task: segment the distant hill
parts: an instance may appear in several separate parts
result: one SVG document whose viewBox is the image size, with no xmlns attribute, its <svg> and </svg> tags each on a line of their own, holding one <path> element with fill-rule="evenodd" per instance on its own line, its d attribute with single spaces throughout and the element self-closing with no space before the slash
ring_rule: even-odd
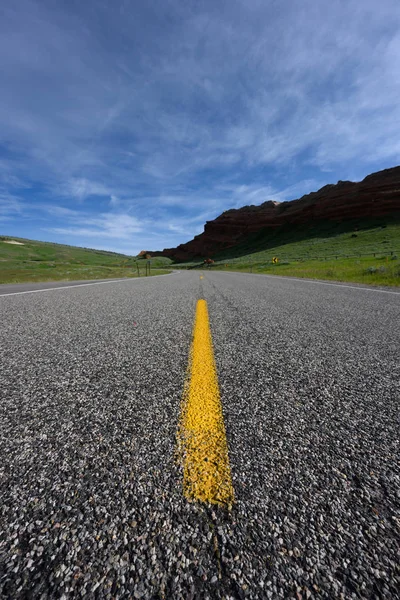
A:
<svg viewBox="0 0 400 600">
<path fill-rule="evenodd" d="M 0 236 L 0 283 L 9 283 L 31 281 L 78 280 L 128 277 L 137 275 L 144 271 L 145 267 L 137 257 L 129 256 L 113 252 L 78 247 L 8 236 Z M 172 261 L 164 256 L 150 259 L 152 272 L 168 266 Z"/>
<path fill-rule="evenodd" d="M 327 235 L 339 225 L 342 231 L 372 226 L 383 218 L 400 221 L 400 165 L 370 175 L 360 182 L 340 181 L 336 184 L 327 185 L 317 191 L 305 195 L 299 199 L 283 203 L 268 201 L 258 206 L 246 206 L 226 211 L 215 219 L 206 223 L 203 232 L 192 240 L 175 248 L 165 249 L 162 254 L 176 261 L 186 261 L 202 257 L 237 256 L 268 247 L 272 239 L 279 244 L 279 237 L 295 230 L 306 238 L 312 228 L 323 227 Z"/>
</svg>

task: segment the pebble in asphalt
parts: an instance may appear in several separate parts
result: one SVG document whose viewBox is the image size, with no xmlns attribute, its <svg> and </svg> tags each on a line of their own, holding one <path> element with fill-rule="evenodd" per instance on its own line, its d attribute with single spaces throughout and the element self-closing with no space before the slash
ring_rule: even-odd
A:
<svg viewBox="0 0 400 600">
<path fill-rule="evenodd" d="M 207 273 L 202 280 L 193 272 L 155 278 L 0 298 L 1 322 L 0 424 L 1 480 L 0 598 L 210 598 L 399 598 L 399 412 L 400 386 L 399 335 L 400 295 L 247 275 Z M 175 455 L 177 427 L 196 302 L 199 297 L 207 299 L 225 419 L 236 502 L 231 510 L 187 502 L 182 495 L 182 474 Z"/>
</svg>

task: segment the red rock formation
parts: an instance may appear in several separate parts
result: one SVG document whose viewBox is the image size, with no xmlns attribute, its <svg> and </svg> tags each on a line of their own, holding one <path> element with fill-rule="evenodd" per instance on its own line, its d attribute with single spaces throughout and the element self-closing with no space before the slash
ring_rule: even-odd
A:
<svg viewBox="0 0 400 600">
<path fill-rule="evenodd" d="M 326 185 L 318 191 L 310 193 L 297 200 L 282 203 L 268 201 L 258 206 L 247 206 L 226 211 L 214 220 L 206 223 L 203 232 L 191 241 L 176 248 L 163 250 L 163 255 L 178 261 L 188 260 L 197 257 L 209 257 L 224 249 L 234 246 L 247 235 L 265 228 L 276 228 L 283 225 L 310 224 L 319 221 L 331 221 L 335 222 L 396 214 L 400 217 L 400 166 L 369 175 L 361 182 L 340 181 L 335 185 Z"/>
<path fill-rule="evenodd" d="M 137 256 L 137 258 L 143 258 L 147 259 L 156 257 L 160 256 L 164 256 L 164 255 L 163 251 L 153 251 L 143 250 L 142 252 L 141 250 Z"/>
</svg>

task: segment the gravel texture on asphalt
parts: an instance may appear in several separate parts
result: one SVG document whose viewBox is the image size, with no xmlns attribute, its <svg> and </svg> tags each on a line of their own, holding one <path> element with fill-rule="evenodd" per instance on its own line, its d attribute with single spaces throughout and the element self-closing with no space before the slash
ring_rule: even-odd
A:
<svg viewBox="0 0 400 600">
<path fill-rule="evenodd" d="M 399 477 L 400 295 L 240 274 L 214 273 L 182 272 L 163 277 L 0 298 L 0 453 L 1 500 L 0 509 L 0 598 L 208 599 L 265 598 L 399 598 L 400 481 Z M 182 473 L 176 458 L 176 435 L 196 304 L 197 298 L 207 299 L 226 428 L 236 503 L 231 510 L 186 502 L 182 494 Z"/>
<path fill-rule="evenodd" d="M 132 281 L 128 277 L 124 279 L 119 278 L 117 279 L 105 279 L 89 280 L 69 281 L 35 282 L 7 284 L 0 284 L 0 296 L 11 294 L 20 294 L 28 292 L 35 292 L 41 290 L 59 289 L 64 287 L 87 286 L 109 284 L 121 281 Z"/>
</svg>

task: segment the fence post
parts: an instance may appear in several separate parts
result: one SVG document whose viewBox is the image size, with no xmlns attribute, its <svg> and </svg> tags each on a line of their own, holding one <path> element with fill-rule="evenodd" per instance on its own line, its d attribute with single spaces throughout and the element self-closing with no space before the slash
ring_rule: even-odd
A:
<svg viewBox="0 0 400 600">
<path fill-rule="evenodd" d="M 139 265 L 140 264 L 136 263 L 137 269 L 138 277 L 140 277 L 140 272 Z"/>
</svg>

